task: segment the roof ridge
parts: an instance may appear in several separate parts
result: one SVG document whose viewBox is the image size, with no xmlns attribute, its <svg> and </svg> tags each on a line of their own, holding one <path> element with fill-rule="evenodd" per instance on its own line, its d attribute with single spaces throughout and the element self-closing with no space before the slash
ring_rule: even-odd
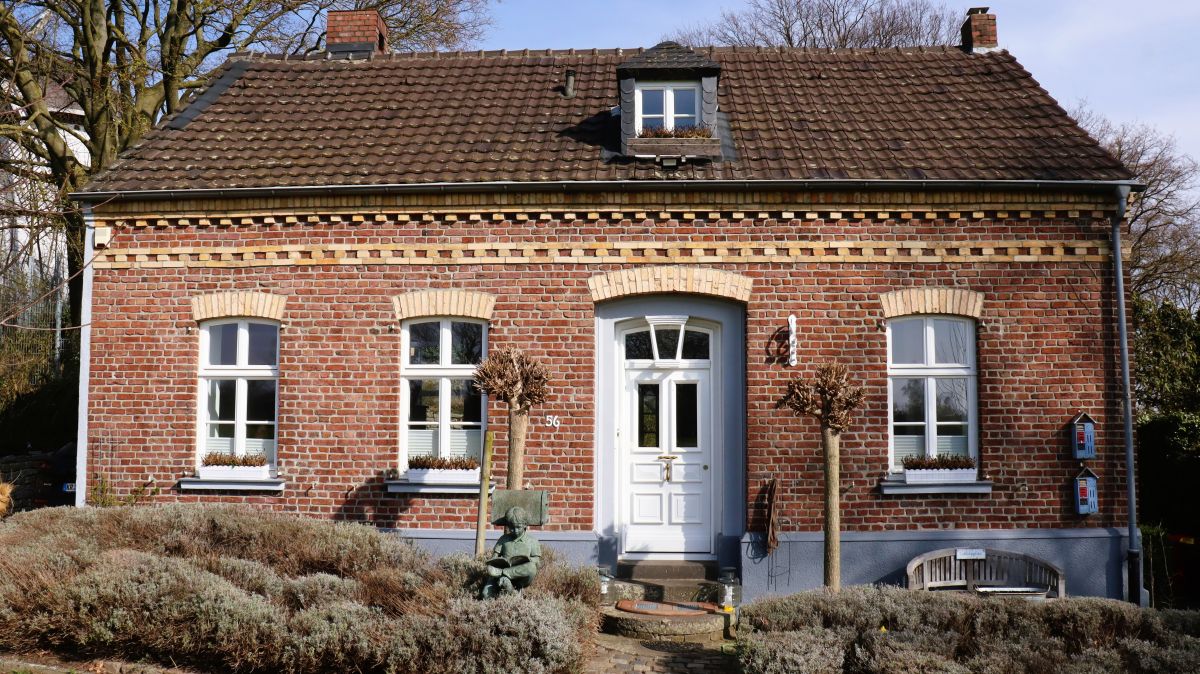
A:
<svg viewBox="0 0 1200 674">
<path fill-rule="evenodd" d="M 518 50 L 503 49 L 398 51 L 351 59 L 331 58 L 328 52 L 322 51 L 299 55 L 249 51 L 236 52 L 230 55 L 230 60 L 273 61 L 321 61 L 330 60 L 379 61 L 427 58 L 514 58 L 545 57 L 622 56 L 642 54 L 648 50 L 644 47 L 626 48 L 571 47 L 558 49 L 554 48 L 536 49 L 525 48 Z M 877 54 L 889 52 L 942 53 L 964 52 L 956 45 L 927 45 L 876 47 L 793 47 L 782 45 L 713 45 L 691 46 L 683 45 L 695 52 L 711 54 L 740 53 L 869 54 Z M 986 54 L 1008 53 L 1003 48 Z"/>
</svg>

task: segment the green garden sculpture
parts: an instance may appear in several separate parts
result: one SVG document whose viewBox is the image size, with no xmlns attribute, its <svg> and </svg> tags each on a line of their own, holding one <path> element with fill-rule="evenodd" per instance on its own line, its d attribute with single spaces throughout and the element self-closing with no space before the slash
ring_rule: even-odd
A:
<svg viewBox="0 0 1200 674">
<path fill-rule="evenodd" d="M 487 562 L 488 579 L 483 588 L 481 595 L 484 599 L 493 597 L 500 593 L 511 593 L 528 586 L 536 574 L 541 557 L 540 543 L 532 536 L 527 533 L 528 516 L 522 507 L 512 507 L 505 514 L 505 532 L 494 546 L 492 559 Z"/>
</svg>

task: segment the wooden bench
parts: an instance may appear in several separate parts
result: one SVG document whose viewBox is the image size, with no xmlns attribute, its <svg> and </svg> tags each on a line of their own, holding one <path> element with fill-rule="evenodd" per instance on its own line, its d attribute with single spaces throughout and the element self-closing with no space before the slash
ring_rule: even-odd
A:
<svg viewBox="0 0 1200 674">
<path fill-rule="evenodd" d="M 906 569 L 909 590 L 956 590 L 995 595 L 1034 597 L 1066 597 L 1066 579 L 1062 569 L 1046 561 L 1026 554 L 992 549 L 982 549 L 983 559 L 962 558 L 977 556 L 981 549 L 946 548 L 919 555 L 909 562 Z"/>
</svg>

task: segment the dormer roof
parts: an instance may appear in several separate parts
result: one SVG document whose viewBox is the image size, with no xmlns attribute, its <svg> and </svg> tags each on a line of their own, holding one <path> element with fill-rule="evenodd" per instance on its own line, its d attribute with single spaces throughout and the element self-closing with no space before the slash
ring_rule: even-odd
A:
<svg viewBox="0 0 1200 674">
<path fill-rule="evenodd" d="M 673 41 L 664 41 L 628 59 L 617 66 L 617 79 L 629 78 L 670 79 L 690 79 L 718 75 L 721 68 L 719 63 L 698 53 L 692 49 Z"/>
</svg>

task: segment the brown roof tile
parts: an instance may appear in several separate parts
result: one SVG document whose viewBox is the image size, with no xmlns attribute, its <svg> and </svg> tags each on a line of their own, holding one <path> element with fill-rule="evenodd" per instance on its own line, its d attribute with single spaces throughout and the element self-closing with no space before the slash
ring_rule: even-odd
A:
<svg viewBox="0 0 1200 674">
<path fill-rule="evenodd" d="M 808 179 L 1037 180 L 1119 180 L 1131 178 L 1127 170 L 1096 144 L 1007 52 L 972 55 L 954 48 L 870 50 L 729 49 L 701 51 L 720 65 L 719 108 L 728 118 L 736 160 L 688 164 L 672 171 L 612 155 L 619 147 L 616 69 L 631 53 L 615 51 L 397 55 L 361 61 L 247 57 L 227 63 L 224 80 L 153 132 L 88 187 L 87 191 L 113 191 L 510 181 L 590 181 L 668 179 L 799 180 Z M 561 88 L 567 68 L 577 71 L 576 97 L 564 98 Z"/>
</svg>

